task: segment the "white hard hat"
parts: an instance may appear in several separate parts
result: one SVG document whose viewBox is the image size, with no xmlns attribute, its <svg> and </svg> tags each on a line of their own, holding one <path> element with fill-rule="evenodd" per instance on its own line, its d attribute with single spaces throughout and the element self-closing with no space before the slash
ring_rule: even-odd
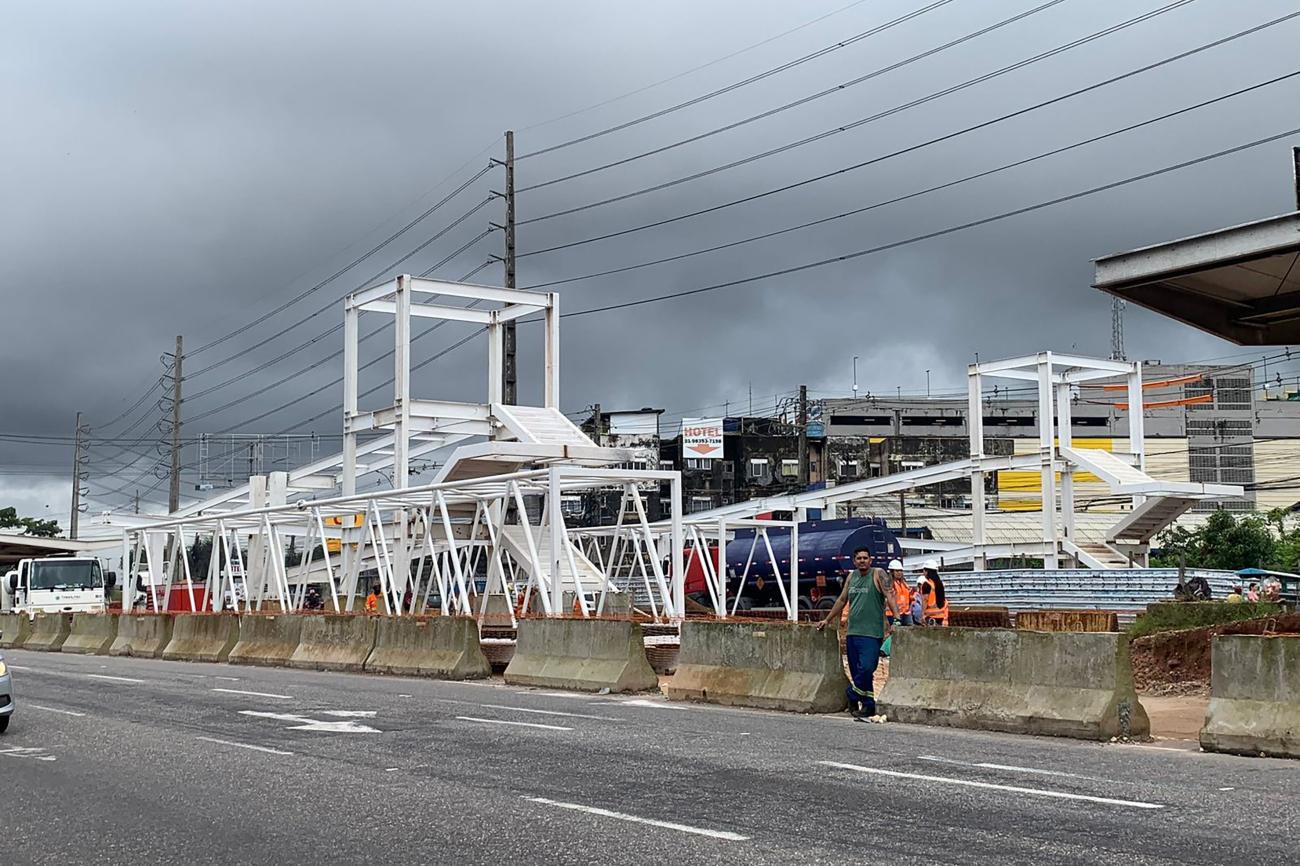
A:
<svg viewBox="0 0 1300 866">
<path fill-rule="evenodd" d="M 903 565 L 901 561 L 897 559 L 892 559 L 888 564 L 887 569 L 891 571 L 896 570 L 903 570 Z"/>
<path fill-rule="evenodd" d="M 937 572 L 939 569 L 939 563 L 934 559 L 927 559 L 923 564 L 923 568 L 929 570 L 933 570 Z"/>
</svg>

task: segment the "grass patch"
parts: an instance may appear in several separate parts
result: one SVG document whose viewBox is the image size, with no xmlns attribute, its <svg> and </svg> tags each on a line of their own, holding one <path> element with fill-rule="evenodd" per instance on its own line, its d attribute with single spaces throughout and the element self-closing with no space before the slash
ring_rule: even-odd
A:
<svg viewBox="0 0 1300 866">
<path fill-rule="evenodd" d="M 1149 604 L 1146 613 L 1138 618 L 1128 629 L 1128 635 L 1135 638 L 1160 632 L 1205 627 L 1272 616 L 1285 612 L 1285 607 L 1280 604 L 1246 602 L 1233 604 L 1220 601 L 1198 602 L 1170 602 Z"/>
</svg>

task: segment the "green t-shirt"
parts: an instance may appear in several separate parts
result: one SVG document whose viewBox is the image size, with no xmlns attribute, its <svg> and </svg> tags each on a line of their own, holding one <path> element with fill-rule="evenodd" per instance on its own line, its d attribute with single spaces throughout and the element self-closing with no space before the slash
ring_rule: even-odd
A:
<svg viewBox="0 0 1300 866">
<path fill-rule="evenodd" d="M 881 572 L 883 581 L 890 579 L 877 568 L 873 568 L 864 574 L 855 569 L 849 576 L 849 590 L 848 603 L 849 611 L 847 635 L 884 638 L 885 597 L 876 584 L 875 575 Z"/>
</svg>

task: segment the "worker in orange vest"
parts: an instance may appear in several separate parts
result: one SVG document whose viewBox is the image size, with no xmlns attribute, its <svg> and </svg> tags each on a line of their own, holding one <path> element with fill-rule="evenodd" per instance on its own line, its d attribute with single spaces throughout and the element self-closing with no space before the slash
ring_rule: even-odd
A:
<svg viewBox="0 0 1300 866">
<path fill-rule="evenodd" d="M 909 626 L 913 624 L 911 613 L 912 595 L 911 588 L 905 575 L 902 562 L 896 558 L 888 562 L 888 570 L 892 579 L 895 599 L 898 609 L 887 608 L 886 613 L 888 621 L 894 625 Z"/>
<path fill-rule="evenodd" d="M 938 562 L 931 558 L 922 565 L 923 576 L 918 585 L 918 591 L 922 594 L 923 604 L 922 623 L 931 626 L 948 626 L 949 611 L 945 588 L 938 571 Z"/>
<path fill-rule="evenodd" d="M 379 589 L 378 585 L 372 585 L 371 590 L 365 601 L 365 612 L 371 615 L 375 615 L 379 613 Z"/>
</svg>

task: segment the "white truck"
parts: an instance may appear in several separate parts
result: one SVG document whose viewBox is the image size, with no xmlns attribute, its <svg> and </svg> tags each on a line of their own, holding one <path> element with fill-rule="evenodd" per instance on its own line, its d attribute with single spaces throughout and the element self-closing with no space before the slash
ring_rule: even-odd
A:
<svg viewBox="0 0 1300 866">
<path fill-rule="evenodd" d="M 107 605 L 107 589 L 111 589 L 115 582 L 115 576 L 111 572 L 105 575 L 97 558 L 82 556 L 57 556 L 21 560 L 16 567 L 5 574 L 0 612 L 24 613 L 31 617 L 39 613 L 103 613 Z"/>
</svg>

